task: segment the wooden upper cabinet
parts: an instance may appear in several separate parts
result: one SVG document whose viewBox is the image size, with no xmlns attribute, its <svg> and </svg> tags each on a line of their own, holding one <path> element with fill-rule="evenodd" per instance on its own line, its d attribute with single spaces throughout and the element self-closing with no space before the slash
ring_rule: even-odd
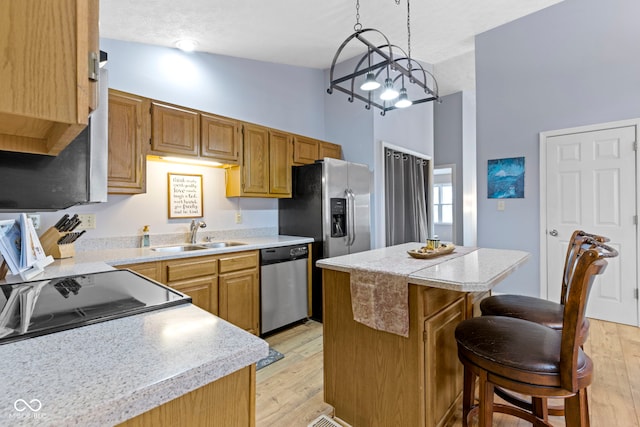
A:
<svg viewBox="0 0 640 427">
<path fill-rule="evenodd" d="M 171 154 L 195 156 L 199 155 L 200 135 L 200 114 L 196 111 L 173 105 L 152 101 L 152 139 L 151 148 L 154 153 L 161 154 Z"/>
<path fill-rule="evenodd" d="M 322 159 L 326 157 L 340 159 L 342 158 L 341 146 L 340 145 L 322 141 L 320 141 L 319 146 L 319 150 L 318 159 Z"/>
<path fill-rule="evenodd" d="M 269 192 L 269 129 L 264 127 L 250 124 L 244 124 L 243 129 L 243 174 L 244 178 L 242 187 L 242 191 L 246 193 L 253 193 L 262 194 L 266 196 Z"/>
<path fill-rule="evenodd" d="M 239 122 L 230 118 L 202 113 L 200 118 L 201 124 L 201 149 L 200 153 L 201 157 L 212 158 L 227 163 L 232 163 L 236 164 L 239 162 L 241 130 L 241 126 Z"/>
<path fill-rule="evenodd" d="M 149 101 L 145 98 L 110 89 L 109 93 L 108 152 L 108 191 L 112 194 L 137 194 L 146 192 L 146 148 L 148 143 L 150 128 Z"/>
<path fill-rule="evenodd" d="M 319 142 L 318 140 L 302 136 L 296 135 L 293 141 L 293 164 L 309 164 L 314 163 L 318 159 L 319 147 Z"/>
<path fill-rule="evenodd" d="M 273 130 L 269 130 L 269 192 L 272 194 L 291 196 L 292 190 L 291 160 L 292 138 L 290 134 L 284 132 Z"/>
<path fill-rule="evenodd" d="M 341 147 L 340 145 L 327 142 L 299 135 L 295 135 L 293 141 L 293 164 L 296 165 L 310 164 L 326 157 L 341 159 L 342 158 Z"/>
<path fill-rule="evenodd" d="M 24 1 L 0 0 L 0 33 L 0 54 L 2 65 L 0 69 L 0 150 L 52 155 L 57 155 L 87 126 L 89 113 L 96 107 L 97 83 L 89 79 L 89 59 L 92 52 L 95 57 L 99 57 L 98 38 L 98 0 L 66 0 Z"/>
<path fill-rule="evenodd" d="M 243 127 L 243 157 L 239 166 L 228 168 L 226 172 L 226 197 L 291 197 L 291 184 L 292 136 L 288 133 L 256 125 L 245 123 Z"/>
</svg>

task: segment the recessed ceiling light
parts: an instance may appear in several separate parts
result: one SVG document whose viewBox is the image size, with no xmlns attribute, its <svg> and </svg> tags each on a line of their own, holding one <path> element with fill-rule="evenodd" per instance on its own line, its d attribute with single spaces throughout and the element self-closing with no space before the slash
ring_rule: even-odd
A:
<svg viewBox="0 0 640 427">
<path fill-rule="evenodd" d="M 191 52 L 195 50 L 198 44 L 195 40 L 189 39 L 183 39 L 176 42 L 176 47 L 186 52 Z"/>
</svg>

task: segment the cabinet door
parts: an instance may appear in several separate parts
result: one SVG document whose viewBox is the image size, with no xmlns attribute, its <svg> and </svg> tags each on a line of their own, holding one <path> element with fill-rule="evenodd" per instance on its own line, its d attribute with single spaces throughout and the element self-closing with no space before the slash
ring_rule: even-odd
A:
<svg viewBox="0 0 640 427">
<path fill-rule="evenodd" d="M 257 193 L 266 195 L 269 191 L 269 165 L 268 142 L 269 132 L 267 128 L 248 124 L 243 125 L 243 174 L 244 178 L 243 185 L 243 192 L 248 193 Z"/>
<path fill-rule="evenodd" d="M 291 196 L 291 146 L 292 148 L 291 136 L 285 132 L 270 130 L 269 133 L 269 190 L 271 194 L 287 196 Z"/>
<path fill-rule="evenodd" d="M 314 163 L 317 158 L 318 160 L 319 148 L 319 141 L 314 139 L 302 136 L 296 135 L 293 142 L 293 164 L 309 164 Z"/>
<path fill-rule="evenodd" d="M 442 421 L 452 415 L 456 408 L 455 403 L 461 394 L 463 385 L 463 367 L 457 357 L 451 357 L 457 353 L 457 346 L 454 334 L 456 326 L 465 318 L 465 298 L 461 297 L 455 302 L 425 321 L 425 373 L 426 377 L 425 382 L 427 389 L 425 395 L 426 400 L 425 404 L 427 417 L 427 426 L 437 426 L 442 425 Z"/>
<path fill-rule="evenodd" d="M 200 153 L 201 157 L 212 158 L 227 163 L 231 163 L 238 164 L 239 158 L 240 124 L 235 120 L 215 115 L 201 114 L 201 149 Z"/>
<path fill-rule="evenodd" d="M 149 103 L 148 99 L 110 89 L 108 103 L 109 107 L 108 122 L 108 191 L 112 194 L 137 194 L 146 192 L 146 150 L 150 126 Z"/>
<path fill-rule="evenodd" d="M 175 154 L 193 156 L 197 156 L 199 151 L 200 139 L 200 135 L 199 112 L 176 106 L 154 102 L 152 104 L 152 150 L 159 154 Z"/>
<path fill-rule="evenodd" d="M 89 79 L 89 52 L 98 55 L 98 0 L 6 1 L 2 2 L 0 17 L 0 56 L 2 64 L 0 68 L 0 150 L 53 155 L 57 155 L 87 126 L 89 112 L 95 108 L 96 82 Z"/>
<path fill-rule="evenodd" d="M 322 159 L 326 157 L 340 159 L 342 158 L 341 147 L 340 145 L 327 142 L 321 141 L 319 146 L 319 150 L 318 159 Z"/>
<path fill-rule="evenodd" d="M 232 273 L 222 274 L 219 277 L 219 316 L 239 327 L 244 329 L 253 334 L 257 335 L 259 332 L 259 290 L 258 269 L 245 270 Z"/>
<path fill-rule="evenodd" d="M 216 315 L 218 314 L 218 291 L 217 286 L 218 284 L 217 277 L 213 276 L 207 276 L 182 282 L 171 283 L 170 286 L 175 289 L 188 295 L 192 298 L 192 303 L 197 306 Z"/>
</svg>

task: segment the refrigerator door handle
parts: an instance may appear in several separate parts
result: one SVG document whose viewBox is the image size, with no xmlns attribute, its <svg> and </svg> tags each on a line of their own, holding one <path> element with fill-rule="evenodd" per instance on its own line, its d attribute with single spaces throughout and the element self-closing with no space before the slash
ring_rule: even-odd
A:
<svg viewBox="0 0 640 427">
<path fill-rule="evenodd" d="M 348 209 L 348 238 L 347 245 L 350 246 L 355 242 L 356 235 L 355 230 L 356 230 L 355 223 L 355 195 L 351 189 L 347 189 L 346 192 L 348 201 L 349 201 L 347 209 Z"/>
</svg>

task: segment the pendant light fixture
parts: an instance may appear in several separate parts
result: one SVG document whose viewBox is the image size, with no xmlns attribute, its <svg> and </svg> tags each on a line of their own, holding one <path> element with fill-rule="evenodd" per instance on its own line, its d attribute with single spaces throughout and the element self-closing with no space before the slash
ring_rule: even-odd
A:
<svg viewBox="0 0 640 427">
<path fill-rule="evenodd" d="M 410 4 L 410 0 L 407 0 L 407 52 L 396 45 L 391 44 L 386 36 L 378 30 L 370 28 L 364 30 L 360 21 L 359 0 L 356 0 L 356 23 L 353 28 L 355 32 L 342 43 L 335 54 L 330 70 L 330 85 L 327 91 L 331 95 L 335 89 L 348 95 L 348 101 L 352 102 L 356 99 L 365 102 L 365 108 L 369 109 L 373 106 L 382 110 L 380 115 L 385 115 L 387 111 L 407 107 L 416 104 L 439 100 L 437 83 L 432 73 L 426 71 L 422 65 L 411 57 Z M 350 74 L 338 78 L 336 70 L 336 64 L 350 58 L 341 58 L 341 54 L 346 46 L 358 41 L 366 47 L 366 53 L 359 57 L 355 57 L 355 66 Z M 378 39 L 379 43 L 374 43 L 368 40 L 365 36 Z M 395 0 L 396 4 L 400 4 L 400 0 Z"/>
</svg>

